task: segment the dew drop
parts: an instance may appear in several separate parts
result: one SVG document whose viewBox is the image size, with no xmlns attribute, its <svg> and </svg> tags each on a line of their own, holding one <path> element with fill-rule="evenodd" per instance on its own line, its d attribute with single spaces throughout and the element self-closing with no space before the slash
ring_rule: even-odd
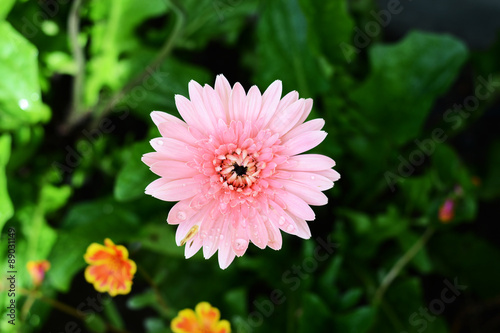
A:
<svg viewBox="0 0 500 333">
<path fill-rule="evenodd" d="M 28 100 L 24 99 L 22 99 L 18 101 L 18 103 L 19 107 L 23 110 L 25 110 L 29 107 L 29 103 Z"/>
<path fill-rule="evenodd" d="M 282 215 L 279 219 L 279 222 L 278 220 L 279 225 L 283 225 L 285 221 L 285 219 Z"/>
<path fill-rule="evenodd" d="M 315 176 L 311 176 L 311 179 L 314 180 L 315 178 Z"/>
<path fill-rule="evenodd" d="M 224 237 L 224 235 L 220 235 L 219 238 L 222 240 Z"/>
<path fill-rule="evenodd" d="M 182 221 L 186 219 L 186 217 L 187 217 L 185 212 L 183 211 L 179 211 L 177 214 L 177 219 Z"/>
<path fill-rule="evenodd" d="M 247 244 L 248 244 L 246 240 L 242 238 L 237 238 L 234 243 L 235 248 L 236 250 L 240 250 L 244 249 Z"/>
<path fill-rule="evenodd" d="M 161 146 L 165 143 L 161 140 L 158 140 L 157 143 L 157 144 Z"/>
<path fill-rule="evenodd" d="M 290 226 L 289 224 L 286 228 L 287 232 L 291 233 L 295 231 L 295 227 L 294 226 L 290 224 Z"/>
</svg>

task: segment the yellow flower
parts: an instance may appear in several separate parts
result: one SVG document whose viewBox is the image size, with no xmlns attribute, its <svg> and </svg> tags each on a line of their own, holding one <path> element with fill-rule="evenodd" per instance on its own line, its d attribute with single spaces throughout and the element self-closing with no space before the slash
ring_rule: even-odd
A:
<svg viewBox="0 0 500 333">
<path fill-rule="evenodd" d="M 93 242 L 87 249 L 84 259 L 89 265 L 85 271 L 85 278 L 89 283 L 93 284 L 95 289 L 100 292 L 107 292 L 112 296 L 119 294 L 127 294 L 131 291 L 132 279 L 136 271 L 136 263 L 128 258 L 128 251 L 124 246 L 116 245 L 107 237 L 104 242 L 105 246 Z"/>
<path fill-rule="evenodd" d="M 220 320 L 220 313 L 218 309 L 212 306 L 207 302 L 200 302 L 195 308 L 195 312 L 191 309 L 184 309 L 179 312 L 177 317 L 172 320 L 171 325 L 171 330 L 175 333 L 231 333 L 230 323 L 226 320 Z"/>
<path fill-rule="evenodd" d="M 31 275 L 32 280 L 33 284 L 37 287 L 41 285 L 44 279 L 45 275 L 45 274 L 50 268 L 50 262 L 46 260 L 40 260 L 36 261 L 28 261 L 27 265 L 26 266 L 30 275 Z"/>
</svg>

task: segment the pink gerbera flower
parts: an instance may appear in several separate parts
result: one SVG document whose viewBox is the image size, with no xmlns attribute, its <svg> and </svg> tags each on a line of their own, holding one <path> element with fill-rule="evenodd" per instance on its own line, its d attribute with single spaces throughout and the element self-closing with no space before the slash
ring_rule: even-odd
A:
<svg viewBox="0 0 500 333">
<path fill-rule="evenodd" d="M 224 269 L 233 261 L 234 257 L 244 255 L 250 241 L 262 249 L 268 246 L 278 251 L 283 246 L 280 230 L 306 239 L 311 236 L 307 221 L 315 220 L 315 214 L 309 205 L 325 205 L 328 200 L 322 191 L 330 189 L 341 176 L 331 168 L 336 164 L 331 158 L 316 154 L 300 154 L 316 146 L 324 140 L 327 134 L 321 130 L 324 125 L 324 119 L 315 119 L 304 123 L 312 108 L 312 99 L 299 99 L 296 90 L 281 98 L 283 84 L 277 79 L 262 95 L 256 86 L 251 87 L 247 94 L 238 82 L 232 88 L 224 76 L 220 75 L 216 78 L 215 89 L 208 85 L 203 87 L 193 80 L 189 84 L 189 100 L 183 96 L 175 95 L 176 105 L 184 121 L 163 112 L 152 112 L 152 119 L 158 127 L 162 137 L 150 141 L 156 152 L 145 154 L 142 159 L 159 178 L 146 188 L 146 193 L 164 201 L 179 201 L 169 212 L 167 220 L 168 224 L 177 224 L 176 241 L 179 246 L 186 244 L 185 252 L 186 258 L 192 257 L 202 246 L 205 258 L 210 258 L 218 249 L 219 265 Z"/>
</svg>

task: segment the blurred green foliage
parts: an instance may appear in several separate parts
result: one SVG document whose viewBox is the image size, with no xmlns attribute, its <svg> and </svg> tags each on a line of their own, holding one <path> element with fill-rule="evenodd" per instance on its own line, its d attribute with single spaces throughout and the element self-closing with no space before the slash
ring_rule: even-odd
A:
<svg viewBox="0 0 500 333">
<path fill-rule="evenodd" d="M 206 300 L 221 310 L 222 317 L 231 321 L 234 332 L 423 332 L 450 332 L 452 316 L 447 312 L 428 321 L 419 311 L 441 296 L 444 281 L 457 279 L 469 288 L 450 307 L 466 308 L 471 298 L 480 303 L 499 296 L 499 249 L 486 234 L 477 233 L 479 223 L 496 223 L 478 212 L 481 205 L 493 205 L 500 195 L 500 139 L 497 132 L 493 142 L 481 142 L 481 159 L 465 158 L 452 142 L 474 124 L 480 123 L 485 111 L 498 101 L 498 87 L 480 100 L 472 115 L 456 114 L 464 125 L 455 130 L 443 113 L 452 105 L 439 99 L 458 93 L 454 86 L 465 80 L 473 88 L 455 98 L 461 102 L 484 83 L 478 78 L 500 80 L 500 48 L 496 44 L 490 51 L 474 52 L 459 39 L 448 35 L 414 31 L 395 43 L 383 43 L 383 34 L 376 36 L 365 49 L 353 45 L 353 38 L 375 5 L 368 0 L 349 8 L 348 1 L 260 0 L 112 1 L 4 1 L 0 2 L 0 201 L 1 258 L 7 258 L 7 230 L 16 228 L 17 311 L 16 326 L 8 324 L 5 305 L 10 299 L 3 288 L 0 297 L 0 332 L 64 331 L 65 325 L 51 316 L 51 305 L 30 295 L 32 285 L 25 267 L 27 260 L 49 259 L 52 266 L 40 291 L 47 298 L 61 298 L 76 308 L 92 294 L 83 277 L 83 254 L 90 243 L 109 239 L 128 246 L 131 257 L 148 275 L 136 274 L 131 295 L 119 296 L 79 327 L 94 332 L 105 332 L 111 324 L 118 331 L 168 332 L 170 320 L 182 309 Z M 246 85 L 255 84 L 263 91 L 275 79 L 283 80 L 284 92 L 295 90 L 316 102 L 311 116 L 325 118 L 328 137 L 315 151 L 335 158 L 342 178 L 329 193 L 330 205 L 315 208 L 318 219 L 310 224 L 313 237 L 305 242 L 285 234 L 282 251 L 251 249 L 223 272 L 214 258 L 205 261 L 199 253 L 188 261 L 174 242 L 175 227 L 164 222 L 172 205 L 144 195 L 144 189 L 155 177 L 139 159 L 150 150 L 149 140 L 159 135 L 148 114 L 157 109 L 176 115 L 174 94 L 186 94 L 189 80 L 212 85 L 219 72 Z M 448 197 L 455 201 L 454 218 L 447 225 L 439 221 L 439 208 Z M 5 281 L 7 259 L 3 259 L 0 277 Z M 158 292 L 167 301 L 164 307 L 158 300 Z"/>
</svg>

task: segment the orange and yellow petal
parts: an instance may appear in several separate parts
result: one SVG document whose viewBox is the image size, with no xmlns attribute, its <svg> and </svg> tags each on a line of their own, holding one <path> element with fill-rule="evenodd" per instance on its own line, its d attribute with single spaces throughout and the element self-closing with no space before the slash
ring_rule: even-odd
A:
<svg viewBox="0 0 500 333">
<path fill-rule="evenodd" d="M 28 271 L 32 279 L 34 285 L 37 286 L 41 285 L 44 279 L 45 275 L 45 274 L 50 268 L 50 264 L 51 263 L 46 260 L 40 260 L 36 261 L 28 261 L 27 266 Z"/>
<path fill-rule="evenodd" d="M 210 328 L 214 327 L 217 322 L 219 321 L 220 317 L 220 313 L 218 309 L 214 307 L 213 307 L 207 302 L 201 302 L 195 306 L 195 311 L 203 327 L 210 327 Z"/>
<path fill-rule="evenodd" d="M 171 328 L 174 333 L 197 333 L 201 332 L 212 333 L 231 333 L 230 323 L 226 320 L 220 320 L 220 313 L 218 309 L 212 306 L 207 302 L 201 302 L 195 307 L 195 311 L 187 309 L 180 311 L 177 317 L 172 320 L 171 324 Z"/>
<path fill-rule="evenodd" d="M 95 289 L 100 292 L 108 292 L 111 296 L 115 296 L 119 294 L 127 294 L 131 291 L 132 280 L 137 268 L 135 262 L 128 258 L 128 252 L 124 246 L 116 245 L 107 237 L 104 246 L 100 244 L 94 243 L 89 246 L 84 257 L 89 266 L 85 269 L 85 278 L 89 283 L 93 284 Z"/>
<path fill-rule="evenodd" d="M 195 332 L 200 329 L 197 316 L 196 316 L 194 311 L 190 309 L 184 309 L 179 312 L 177 317 L 174 318 L 171 323 L 171 330 L 175 333 L 190 333 Z"/>
<path fill-rule="evenodd" d="M 216 333 L 230 333 L 231 331 L 230 325 L 229 321 L 225 320 L 221 320 L 216 326 L 215 330 L 213 331 Z"/>
</svg>

